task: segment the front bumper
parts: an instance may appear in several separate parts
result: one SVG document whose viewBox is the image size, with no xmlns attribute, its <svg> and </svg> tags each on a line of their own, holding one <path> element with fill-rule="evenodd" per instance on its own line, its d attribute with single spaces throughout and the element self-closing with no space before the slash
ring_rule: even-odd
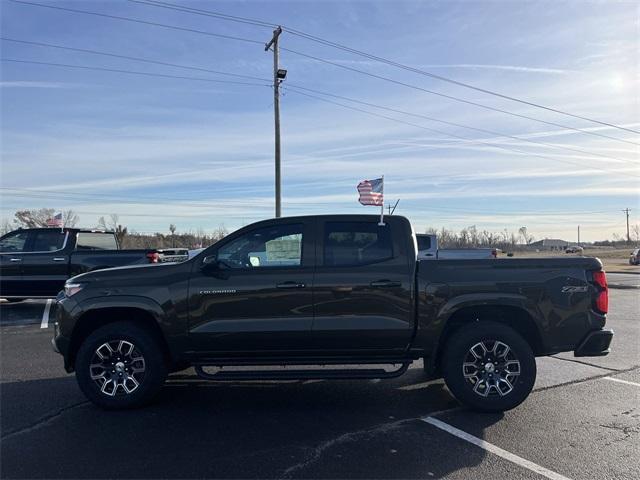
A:
<svg viewBox="0 0 640 480">
<path fill-rule="evenodd" d="M 610 353 L 610 344 L 614 334 L 613 330 L 607 329 L 602 329 L 593 331 L 587 334 L 579 344 L 574 353 L 574 357 L 597 356 L 603 356 Z"/>
<path fill-rule="evenodd" d="M 64 367 L 67 372 L 74 371 L 71 364 L 69 354 L 71 342 L 71 331 L 69 327 L 73 325 L 75 319 L 72 312 L 78 304 L 75 301 L 62 295 L 58 295 L 57 299 L 57 307 L 55 311 L 54 334 L 51 340 L 52 347 L 54 351 L 62 355 L 64 359 Z"/>
</svg>

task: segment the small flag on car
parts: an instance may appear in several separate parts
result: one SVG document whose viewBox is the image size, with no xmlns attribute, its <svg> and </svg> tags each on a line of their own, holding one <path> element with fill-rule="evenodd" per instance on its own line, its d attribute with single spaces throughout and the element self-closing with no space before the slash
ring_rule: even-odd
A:
<svg viewBox="0 0 640 480">
<path fill-rule="evenodd" d="M 56 227 L 62 227 L 63 225 L 63 216 L 61 212 L 55 215 L 47 220 L 47 226 Z"/>
<path fill-rule="evenodd" d="M 383 185 L 384 178 L 383 177 L 371 180 L 363 180 L 356 186 L 359 193 L 359 202 L 363 205 L 382 206 L 384 202 Z"/>
</svg>

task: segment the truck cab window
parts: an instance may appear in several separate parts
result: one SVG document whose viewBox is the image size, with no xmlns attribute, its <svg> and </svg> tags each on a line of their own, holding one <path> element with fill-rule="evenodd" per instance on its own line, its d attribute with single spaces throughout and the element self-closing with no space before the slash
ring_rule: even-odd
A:
<svg viewBox="0 0 640 480">
<path fill-rule="evenodd" d="M 390 225 L 380 226 L 376 223 L 370 222 L 328 222 L 325 227 L 324 244 L 324 266 L 348 266 L 361 265 L 379 262 L 393 258 L 393 252 Z"/>
<path fill-rule="evenodd" d="M 0 252 L 23 252 L 25 247 L 26 242 L 28 237 L 28 232 L 15 232 L 8 234 L 1 239 L 0 240 Z"/>
<path fill-rule="evenodd" d="M 431 237 L 427 235 L 419 235 L 418 234 L 417 239 L 418 250 L 427 250 L 431 249 Z"/>
<path fill-rule="evenodd" d="M 48 230 L 37 231 L 34 236 L 34 239 L 28 250 L 31 252 L 47 252 L 61 250 L 63 247 L 66 234 L 58 229 L 52 229 Z"/>
<path fill-rule="evenodd" d="M 77 244 L 76 248 L 80 250 L 117 250 L 118 246 L 116 240 L 115 235 L 111 233 L 91 232 L 79 232 L 77 238 Z"/>
<path fill-rule="evenodd" d="M 293 224 L 254 229 L 219 248 L 217 258 L 232 268 L 244 268 L 283 267 L 300 266 L 302 258 L 302 224 Z"/>
</svg>

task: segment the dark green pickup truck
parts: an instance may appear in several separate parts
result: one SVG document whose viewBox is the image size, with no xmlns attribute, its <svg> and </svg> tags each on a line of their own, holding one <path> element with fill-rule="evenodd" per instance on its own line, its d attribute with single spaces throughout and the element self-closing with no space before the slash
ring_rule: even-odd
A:
<svg viewBox="0 0 640 480">
<path fill-rule="evenodd" d="M 168 373 L 192 366 L 202 378 L 216 380 L 386 378 L 403 374 L 414 360 L 423 359 L 428 378 L 444 377 L 449 389 L 462 403 L 481 411 L 500 411 L 515 407 L 529 395 L 536 377 L 536 357 L 572 350 L 576 356 L 607 355 L 613 332 L 604 329 L 608 298 L 606 279 L 599 260 L 592 258 L 456 260 L 416 261 L 416 239 L 408 219 L 398 216 L 387 217 L 383 226 L 376 215 L 326 215 L 267 220 L 240 229 L 184 263 L 115 268 L 83 274 L 70 279 L 59 296 L 55 327 L 54 348 L 62 354 L 67 372 L 75 371 L 80 387 L 91 401 L 106 408 L 124 408 L 145 404 L 159 391 Z"/>
</svg>

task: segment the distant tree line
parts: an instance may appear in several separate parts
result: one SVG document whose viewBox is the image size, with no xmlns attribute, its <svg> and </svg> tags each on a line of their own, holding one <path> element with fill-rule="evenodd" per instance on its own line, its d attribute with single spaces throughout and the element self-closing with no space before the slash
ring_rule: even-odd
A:
<svg viewBox="0 0 640 480">
<path fill-rule="evenodd" d="M 474 225 L 462 229 L 457 232 L 443 227 L 439 230 L 432 228 L 427 228 L 425 233 L 437 235 L 439 248 L 483 248 L 485 247 L 498 248 L 505 251 L 511 251 L 525 248 L 536 240 L 533 236 L 529 234 L 526 227 L 521 227 L 517 233 L 505 229 L 500 232 L 494 232 L 486 230 L 480 230 Z"/>
<path fill-rule="evenodd" d="M 84 227 L 99 230 L 111 231 L 115 233 L 122 249 L 147 248 L 166 248 L 177 247 L 193 249 L 209 246 L 227 235 L 228 231 L 224 226 L 220 226 L 211 233 L 206 233 L 202 228 L 192 231 L 177 233 L 177 227 L 173 224 L 169 225 L 169 234 L 158 233 L 139 233 L 120 223 L 118 215 L 112 214 L 106 218 L 101 216 L 95 225 Z M 25 210 L 16 211 L 12 221 L 4 220 L 0 228 L 0 236 L 19 228 L 29 228 L 48 227 L 47 222 L 59 211 L 49 208 L 41 208 L 41 209 Z M 72 210 L 62 211 L 64 226 L 73 228 L 79 224 L 79 216 Z"/>
<path fill-rule="evenodd" d="M 192 231 L 177 233 L 177 227 L 174 223 L 168 226 L 169 233 L 141 233 L 121 224 L 118 215 L 113 214 L 107 217 L 100 217 L 95 226 L 87 227 L 114 232 L 122 248 L 164 248 L 179 247 L 191 249 L 205 247 L 216 242 L 228 234 L 227 228 L 221 226 L 211 233 L 206 233 L 202 228 Z M 527 227 L 522 227 L 516 232 L 505 229 L 499 232 L 478 229 L 475 225 L 458 230 L 427 228 L 425 233 L 436 234 L 440 248 L 477 248 L 486 247 L 499 248 L 504 251 L 512 251 L 526 249 L 536 238 L 529 233 Z M 1 235 L 18 228 L 47 227 L 47 221 L 53 217 L 57 211 L 49 207 L 31 210 L 17 210 L 12 221 L 4 220 L 0 228 Z M 593 246 L 621 247 L 627 245 L 626 238 L 614 232 L 613 239 L 593 242 Z M 74 228 L 79 222 L 79 216 L 72 210 L 62 211 L 65 226 Z M 640 225 L 636 224 L 630 227 L 630 238 L 636 244 L 640 243 Z"/>
</svg>

